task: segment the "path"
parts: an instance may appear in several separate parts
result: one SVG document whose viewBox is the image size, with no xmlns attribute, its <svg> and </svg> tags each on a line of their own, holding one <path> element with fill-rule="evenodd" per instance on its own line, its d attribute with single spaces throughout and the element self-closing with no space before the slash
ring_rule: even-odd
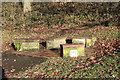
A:
<svg viewBox="0 0 120 80">
<path fill-rule="evenodd" d="M 16 73 L 20 71 L 23 71 L 33 66 L 41 63 L 47 60 L 46 58 L 40 58 L 25 56 L 21 55 L 17 55 L 8 53 L 4 53 L 3 56 L 3 69 L 4 69 L 6 73 Z"/>
</svg>

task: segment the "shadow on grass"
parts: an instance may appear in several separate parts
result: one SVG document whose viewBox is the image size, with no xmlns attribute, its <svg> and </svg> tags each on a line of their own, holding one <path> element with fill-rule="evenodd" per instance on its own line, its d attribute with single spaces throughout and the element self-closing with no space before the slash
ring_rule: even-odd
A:
<svg viewBox="0 0 120 80">
<path fill-rule="evenodd" d="M 99 24 L 95 23 L 97 24 L 91 23 L 86 23 L 81 26 L 83 27 L 88 26 L 90 28 L 101 25 Z"/>
</svg>

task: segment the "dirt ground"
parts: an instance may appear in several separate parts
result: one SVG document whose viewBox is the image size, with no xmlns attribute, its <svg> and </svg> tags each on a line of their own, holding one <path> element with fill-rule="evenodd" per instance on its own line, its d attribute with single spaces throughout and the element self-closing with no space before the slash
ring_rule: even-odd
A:
<svg viewBox="0 0 120 80">
<path fill-rule="evenodd" d="M 13 73 L 17 73 L 18 72 L 23 71 L 30 68 L 35 65 L 39 64 L 47 60 L 46 58 L 41 58 L 26 56 L 20 55 L 16 54 L 18 55 L 7 53 L 5 53 L 2 55 L 3 57 L 2 63 L 3 62 L 2 66 L 4 70 L 5 74 Z"/>
</svg>

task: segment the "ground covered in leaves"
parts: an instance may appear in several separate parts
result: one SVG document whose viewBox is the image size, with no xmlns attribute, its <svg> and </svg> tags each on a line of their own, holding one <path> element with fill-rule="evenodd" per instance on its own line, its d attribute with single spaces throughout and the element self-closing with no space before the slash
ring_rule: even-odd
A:
<svg viewBox="0 0 120 80">
<path fill-rule="evenodd" d="M 82 27 L 78 29 L 76 28 L 78 27 L 66 27 L 62 28 L 50 29 L 42 29 L 40 28 L 34 31 L 35 30 L 30 29 L 27 31 L 26 32 L 22 31 L 18 31 L 4 30 L 2 31 L 3 45 L 2 47 L 3 51 L 8 50 L 12 47 L 11 44 L 13 43 L 13 39 L 27 38 L 28 39 L 36 39 L 45 40 L 57 37 L 60 38 L 58 37 L 62 38 L 60 37 L 65 37 L 69 39 L 76 38 L 86 37 L 90 37 L 92 36 L 102 40 L 104 38 L 115 38 L 115 39 L 120 37 L 120 35 L 118 34 L 120 34 L 119 30 L 117 26 L 110 27 L 100 26 L 96 26 L 92 28 L 84 27 Z"/>
<path fill-rule="evenodd" d="M 69 57 L 65 58 L 58 58 L 50 59 L 45 62 L 42 63 L 38 65 L 33 66 L 31 69 L 27 69 L 26 71 L 22 72 L 22 71 L 18 73 L 8 74 L 10 75 L 5 75 L 6 77 L 11 78 L 119 78 L 120 58 L 120 51 L 119 46 L 120 44 L 119 39 L 102 39 L 102 41 L 97 41 L 93 48 L 97 50 L 92 54 L 92 55 L 84 57 L 72 58 Z"/>
<path fill-rule="evenodd" d="M 63 59 L 61 58 L 51 59 L 39 65 L 34 66 L 32 69 L 29 69 L 24 72 L 20 72 L 17 74 L 11 75 L 8 77 L 13 78 L 119 78 L 119 72 L 120 64 L 119 66 L 120 62 L 119 63 L 120 59 L 120 54 L 111 54 L 113 55 L 108 55 L 98 58 L 92 58 L 94 57 L 86 58 L 82 58 L 84 59 L 78 58 L 63 58 Z"/>
<path fill-rule="evenodd" d="M 9 74 L 9 75 L 5 74 L 5 77 L 10 78 L 119 78 L 120 58 L 120 34 L 118 26 L 119 25 L 118 21 L 119 8 L 119 3 L 73 3 L 41 3 L 32 3 L 32 7 L 33 9 L 30 13 L 26 13 L 26 15 L 24 15 L 22 11 L 22 7 L 17 3 L 3 3 L 3 8 L 2 17 L 3 19 L 2 24 L 3 28 L 2 33 L 3 42 L 2 49 L 3 52 L 12 48 L 13 39 L 25 38 L 30 39 L 35 39 L 46 40 L 52 38 L 58 37 L 62 37 L 64 36 L 69 39 L 75 38 L 88 37 L 96 37 L 98 41 L 96 43 L 93 47 L 95 51 L 93 55 L 80 58 L 60 58 L 50 59 L 43 63 L 38 65 L 36 65 L 31 69 L 29 69 L 23 72 Z M 45 6 L 48 5 L 50 6 Z"/>
<path fill-rule="evenodd" d="M 82 60 L 81 58 L 74 58 L 76 59 L 68 58 L 63 59 L 61 58 L 51 59 L 39 65 L 34 66 L 33 68 L 25 71 L 26 72 L 12 73 L 14 74 L 9 73 L 9 75 L 7 74 L 4 75 L 8 78 L 46 78 L 50 77 L 55 78 L 93 78 L 118 78 L 119 67 L 120 67 L 118 64 L 120 63 L 119 61 L 119 57 L 118 57 L 120 54 L 116 55 L 113 54 L 120 52 L 120 48 L 119 31 L 118 27 L 111 27 L 97 26 L 99 27 L 95 27 L 86 29 L 85 28 L 77 29 L 76 28 L 72 29 L 71 27 L 67 27 L 63 29 L 62 28 L 54 29 L 41 29 L 44 32 L 40 32 L 39 28 L 38 30 L 32 32 L 26 31 L 28 32 L 24 32 L 18 31 L 12 32 L 8 30 L 4 30 L 3 33 L 3 50 L 9 50 L 12 46 L 10 45 L 14 42 L 11 41 L 15 38 L 29 38 L 27 39 L 36 38 L 42 40 L 47 40 L 45 39 L 53 38 L 57 36 L 60 37 L 65 36 L 69 38 L 73 38 L 88 37 L 93 36 L 97 37 L 98 41 L 96 43 L 93 47 L 95 49 L 94 55 L 93 57 L 89 57 L 92 59 L 86 58 Z M 112 56 L 106 57 L 104 56 L 108 54 L 112 54 L 114 55 Z M 114 58 L 111 60 L 109 59 Z M 10 34 L 10 36 L 7 35 Z M 111 62 L 108 62 L 109 61 Z"/>
</svg>

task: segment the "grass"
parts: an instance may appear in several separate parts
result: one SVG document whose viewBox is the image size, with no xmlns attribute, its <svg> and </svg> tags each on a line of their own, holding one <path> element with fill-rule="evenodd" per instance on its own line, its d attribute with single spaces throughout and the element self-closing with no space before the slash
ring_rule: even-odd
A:
<svg viewBox="0 0 120 80">
<path fill-rule="evenodd" d="M 19 73 L 17 76 L 15 75 L 12 76 L 16 77 L 14 76 L 19 77 L 23 77 L 23 78 L 27 77 L 29 78 L 32 77 L 28 75 L 32 75 L 33 76 L 40 75 L 36 77 L 41 77 L 41 75 L 45 77 L 46 78 L 119 78 L 119 73 L 120 69 L 119 71 L 120 66 L 119 63 L 120 59 L 119 54 L 117 54 L 115 55 L 110 56 L 108 55 L 97 59 L 98 62 L 94 64 L 90 65 L 80 69 L 81 68 L 76 68 L 76 66 L 81 66 L 81 64 L 86 64 L 90 62 L 89 60 L 83 63 L 81 63 L 80 58 L 60 58 L 50 59 L 40 65 L 35 66 L 31 69 L 28 70 L 24 72 Z M 33 74 L 36 73 L 38 74 Z"/>
<path fill-rule="evenodd" d="M 85 78 L 99 78 L 97 77 L 106 78 L 118 78 L 119 74 L 119 70 L 120 64 L 119 66 L 118 61 L 120 58 L 116 56 L 113 57 L 103 58 L 98 59 L 100 60 L 100 64 L 96 64 L 89 66 L 91 70 L 86 69 L 88 70 L 87 71 L 88 75 L 85 76 Z"/>
</svg>

